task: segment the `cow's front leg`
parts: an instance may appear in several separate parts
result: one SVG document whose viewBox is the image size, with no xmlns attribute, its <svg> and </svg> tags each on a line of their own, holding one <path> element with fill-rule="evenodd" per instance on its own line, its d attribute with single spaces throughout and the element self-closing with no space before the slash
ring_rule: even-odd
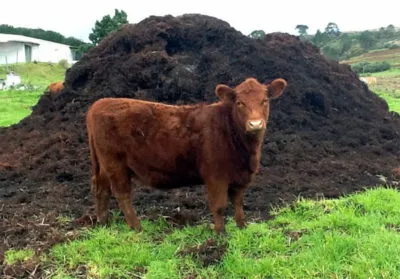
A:
<svg viewBox="0 0 400 279">
<path fill-rule="evenodd" d="M 227 194 L 228 186 L 226 183 L 216 182 L 211 183 L 207 183 L 207 192 L 209 207 L 213 215 L 214 219 L 214 229 L 217 233 L 221 233 L 225 232 L 224 215 L 224 211 L 227 206 Z"/>
<path fill-rule="evenodd" d="M 245 186 L 240 186 L 242 187 L 233 187 L 229 188 L 228 193 L 230 199 L 234 207 L 235 220 L 237 227 L 242 228 L 246 226 L 245 219 L 245 215 L 243 209 L 243 198 L 244 192 L 246 188 Z"/>
</svg>

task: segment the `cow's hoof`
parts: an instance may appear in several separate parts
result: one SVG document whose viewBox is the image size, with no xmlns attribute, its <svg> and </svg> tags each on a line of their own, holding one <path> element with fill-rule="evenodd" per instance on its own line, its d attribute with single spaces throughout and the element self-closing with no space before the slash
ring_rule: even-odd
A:
<svg viewBox="0 0 400 279">
<path fill-rule="evenodd" d="M 138 233 L 143 231 L 142 227 L 140 226 L 135 228 L 134 228 Z"/>
<path fill-rule="evenodd" d="M 220 234 L 225 234 L 226 232 L 225 226 L 217 227 L 213 225 L 211 225 L 213 229 L 215 232 L 215 233 Z"/>
<path fill-rule="evenodd" d="M 97 218 L 97 224 L 102 225 L 100 226 L 105 226 L 109 225 L 109 215 L 107 214 L 103 214 L 105 215 L 99 216 Z"/>
<path fill-rule="evenodd" d="M 136 224 L 132 226 L 130 226 L 131 229 L 136 231 L 137 232 L 142 232 L 143 230 L 141 224 L 139 223 L 140 224 Z"/>
<path fill-rule="evenodd" d="M 243 229 L 247 227 L 247 223 L 243 221 L 244 222 L 237 222 L 236 224 L 239 229 Z"/>
</svg>

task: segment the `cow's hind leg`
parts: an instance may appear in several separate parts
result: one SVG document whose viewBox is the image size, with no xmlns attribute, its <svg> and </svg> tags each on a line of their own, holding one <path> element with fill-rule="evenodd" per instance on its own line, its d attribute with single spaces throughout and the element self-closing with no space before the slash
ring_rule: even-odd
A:
<svg viewBox="0 0 400 279">
<path fill-rule="evenodd" d="M 89 132 L 89 145 L 92 167 L 92 175 L 91 192 L 95 198 L 97 222 L 101 224 L 105 224 L 108 219 L 108 209 L 110 197 L 111 195 L 110 182 L 107 176 L 104 171 L 104 166 L 98 160 L 97 154 L 93 138 Z M 88 129 L 90 131 L 89 126 Z"/>
<path fill-rule="evenodd" d="M 101 171 L 98 176 L 92 178 L 92 192 L 95 197 L 96 201 L 96 208 L 97 222 L 101 224 L 105 224 L 108 219 L 108 212 L 109 204 L 111 193 L 110 182 L 107 176 Z"/>
<path fill-rule="evenodd" d="M 110 179 L 113 193 L 118 202 L 118 204 L 124 215 L 127 223 L 129 227 L 140 231 L 142 230 L 140 222 L 132 205 L 132 200 L 131 187 L 130 176 L 128 168 L 124 167 L 125 166 L 121 166 L 113 170 L 110 174 Z"/>
</svg>

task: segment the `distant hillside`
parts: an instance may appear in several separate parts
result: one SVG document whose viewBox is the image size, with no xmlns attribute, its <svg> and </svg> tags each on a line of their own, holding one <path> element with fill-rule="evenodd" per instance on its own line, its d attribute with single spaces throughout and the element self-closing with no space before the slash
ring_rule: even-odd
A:
<svg viewBox="0 0 400 279">
<path fill-rule="evenodd" d="M 363 62 L 368 62 L 372 63 L 376 62 L 380 62 L 384 61 L 389 63 L 390 64 L 392 68 L 400 68 L 400 48 L 396 48 L 398 49 L 392 49 L 374 50 L 367 53 L 363 54 L 362 55 L 350 58 L 351 59 L 341 61 L 341 63 L 352 64 Z"/>
<path fill-rule="evenodd" d="M 74 37 L 66 37 L 61 34 L 57 32 L 40 29 L 35 29 L 19 27 L 14 27 L 10 25 L 2 24 L 0 27 L 0 33 L 7 34 L 11 34 L 22 35 L 39 39 L 41 39 L 58 43 L 66 44 L 72 46 L 77 47 L 85 43 L 83 41 Z"/>
<path fill-rule="evenodd" d="M 383 50 L 381 49 L 391 50 L 400 48 L 400 28 L 396 28 L 395 26 L 391 25 L 374 30 L 369 30 L 358 32 L 341 32 L 336 24 L 330 23 L 322 33 L 319 29 L 315 35 L 307 35 L 301 36 L 304 40 L 308 40 L 320 48 L 322 53 L 332 59 L 339 60 L 347 60 L 353 57 L 359 56 L 374 50 Z"/>
</svg>

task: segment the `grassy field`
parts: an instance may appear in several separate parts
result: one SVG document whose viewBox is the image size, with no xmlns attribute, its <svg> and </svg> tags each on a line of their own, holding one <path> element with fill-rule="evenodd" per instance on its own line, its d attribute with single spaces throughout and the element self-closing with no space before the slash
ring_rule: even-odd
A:
<svg viewBox="0 0 400 279">
<path fill-rule="evenodd" d="M 8 90 L 6 91 L 0 91 L 0 127 L 6 127 L 18 122 L 22 119 L 31 114 L 32 110 L 32 106 L 36 104 L 40 96 L 43 92 L 43 90 L 27 91 Z"/>
<path fill-rule="evenodd" d="M 386 100 L 389 106 L 389 110 L 399 112 L 400 114 L 400 68 L 393 68 L 387 71 L 369 74 L 372 76 L 375 76 L 377 79 L 377 84 L 369 86 L 371 90 Z"/>
<path fill-rule="evenodd" d="M 66 69 L 58 64 L 46 63 L 22 63 L 16 64 L 9 65 L 9 71 L 13 71 L 17 74 L 21 76 L 22 83 L 26 84 L 30 84 L 38 86 L 44 89 L 52 82 L 64 80 L 64 77 Z M 6 65 L 0 65 L 0 77 L 5 78 L 7 71 Z"/>
<path fill-rule="evenodd" d="M 35 64 L 31 63 L 27 64 L 17 64 L 9 66 L 9 71 L 14 71 L 21 76 L 21 82 L 31 89 L 27 90 L 0 90 L 0 127 L 6 127 L 18 122 L 27 116 L 32 112 L 31 107 L 36 104 L 40 96 L 51 82 L 56 81 L 64 80 L 65 69 L 58 64 L 40 63 Z M 0 77 L 5 79 L 7 71 L 6 66 L 0 66 Z"/>
<path fill-rule="evenodd" d="M 229 222 L 226 235 L 218 236 L 211 231 L 206 224 L 180 229 L 174 228 L 162 219 L 157 222 L 143 222 L 144 232 L 139 233 L 129 230 L 123 221 L 114 221 L 109 228 L 100 227 L 84 231 L 77 240 L 55 246 L 41 260 L 43 274 L 52 278 L 400 278 L 400 192 L 393 189 L 377 188 L 338 199 L 313 201 L 300 199 L 294 204 L 273 211 L 274 219 L 264 223 L 252 223 L 242 231 Z M 20 253 L 21 260 L 26 260 L 31 252 L 27 252 L 13 251 L 6 253 L 6 262 L 16 262 L 16 253 Z"/>
</svg>

